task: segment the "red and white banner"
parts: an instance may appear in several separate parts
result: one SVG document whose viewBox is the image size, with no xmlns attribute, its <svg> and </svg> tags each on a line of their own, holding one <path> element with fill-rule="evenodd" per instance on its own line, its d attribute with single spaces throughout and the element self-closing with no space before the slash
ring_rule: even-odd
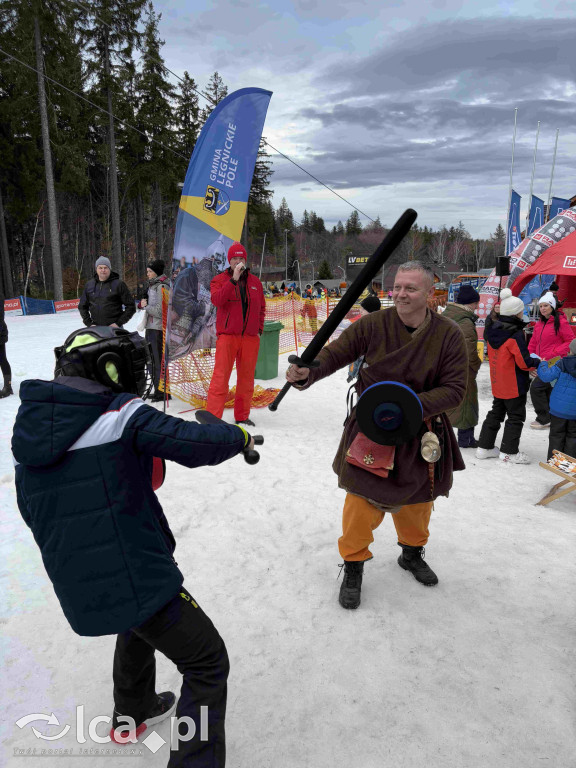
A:
<svg viewBox="0 0 576 768">
<path fill-rule="evenodd" d="M 72 300 L 54 301 L 55 312 L 57 313 L 59 312 L 78 309 L 79 299 Z"/>
<path fill-rule="evenodd" d="M 4 306 L 5 314 L 18 315 L 23 315 L 23 312 L 21 302 L 19 298 L 12 299 L 8 299 L 4 300 Z"/>
</svg>

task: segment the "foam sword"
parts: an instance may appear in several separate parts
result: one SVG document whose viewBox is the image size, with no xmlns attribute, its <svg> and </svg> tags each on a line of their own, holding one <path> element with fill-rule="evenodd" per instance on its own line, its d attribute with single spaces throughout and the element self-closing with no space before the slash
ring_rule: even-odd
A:
<svg viewBox="0 0 576 768">
<path fill-rule="evenodd" d="M 289 356 L 288 361 L 301 367 L 318 367 L 318 362 L 314 359 L 328 341 L 336 329 L 362 293 L 390 257 L 406 235 L 417 218 L 417 213 L 412 209 L 407 209 L 397 221 L 348 289 L 313 338 L 300 357 L 293 355 Z M 276 411 L 279 404 L 291 387 L 291 383 L 287 382 L 278 394 L 273 402 L 268 406 L 271 411 Z"/>
</svg>

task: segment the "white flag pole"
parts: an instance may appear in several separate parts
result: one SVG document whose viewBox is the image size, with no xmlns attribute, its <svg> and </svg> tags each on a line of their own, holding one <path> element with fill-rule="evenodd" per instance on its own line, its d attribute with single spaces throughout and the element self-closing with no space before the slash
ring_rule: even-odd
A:
<svg viewBox="0 0 576 768">
<path fill-rule="evenodd" d="M 537 127 L 537 131 L 534 154 L 530 189 L 527 214 L 526 221 L 525 236 L 527 237 L 529 232 L 529 228 L 530 222 L 529 218 L 530 214 L 532 197 L 533 193 L 533 185 L 535 172 L 537 151 L 539 134 L 540 126 L 540 121 L 538 121 Z"/>
<path fill-rule="evenodd" d="M 261 260 L 259 275 L 259 279 L 261 279 L 263 266 L 263 262 L 265 249 L 266 235 L 267 234 L 265 231 L 264 236 L 262 251 Z"/>
<path fill-rule="evenodd" d="M 509 218 L 512 192 L 513 178 L 514 158 L 517 123 L 517 116 L 518 108 L 515 108 L 514 119 L 514 127 L 512 147 L 512 154 L 510 174 L 510 178 L 508 202 L 505 221 L 506 221 L 506 233 L 504 247 L 504 257 L 508 256 L 507 250 L 509 233 Z"/>
<path fill-rule="evenodd" d="M 549 190 L 548 197 L 548 210 L 546 220 L 547 222 L 550 218 L 550 214 L 551 198 L 553 179 L 555 167 L 556 158 L 557 150 L 558 143 L 559 129 L 557 129 L 556 134 L 555 146 L 554 151 L 552 168 L 551 173 Z"/>
</svg>

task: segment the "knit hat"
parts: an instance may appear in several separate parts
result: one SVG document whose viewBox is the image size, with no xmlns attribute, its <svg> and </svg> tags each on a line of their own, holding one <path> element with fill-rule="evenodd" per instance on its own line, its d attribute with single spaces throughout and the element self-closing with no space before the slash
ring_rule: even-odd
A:
<svg viewBox="0 0 576 768">
<path fill-rule="evenodd" d="M 479 302 L 480 298 L 479 293 L 470 285 L 466 284 L 461 286 L 456 299 L 457 303 L 464 305 L 471 304 Z"/>
<path fill-rule="evenodd" d="M 243 258 L 246 262 L 247 258 L 247 254 L 246 250 L 242 244 L 238 242 L 233 242 L 228 251 L 228 263 L 233 257 L 238 257 Z"/>
<path fill-rule="evenodd" d="M 379 298 L 373 295 L 368 295 L 360 304 L 361 308 L 362 307 L 369 313 L 380 310 L 381 308 L 381 304 Z"/>
<path fill-rule="evenodd" d="M 515 316 L 524 311 L 524 302 L 519 298 L 512 295 L 512 290 L 505 288 L 500 292 L 500 316 Z"/>
<path fill-rule="evenodd" d="M 111 269 L 111 263 L 109 259 L 107 257 L 101 256 L 96 260 L 95 264 L 95 268 L 96 268 L 101 265 L 105 266 Z"/>
<path fill-rule="evenodd" d="M 148 268 L 152 270 L 157 276 L 164 274 L 165 266 L 165 261 L 158 259 L 152 261 L 148 264 Z"/>
<path fill-rule="evenodd" d="M 559 287 L 557 283 L 556 282 L 552 282 L 548 288 L 548 290 L 553 292 L 559 290 Z"/>
<path fill-rule="evenodd" d="M 572 355 L 576 355 L 576 337 L 571 341 L 569 346 L 570 354 Z"/>
<path fill-rule="evenodd" d="M 556 309 L 556 299 L 552 292 L 548 291 L 538 300 L 538 304 L 546 303 L 550 305 L 552 308 Z"/>
</svg>

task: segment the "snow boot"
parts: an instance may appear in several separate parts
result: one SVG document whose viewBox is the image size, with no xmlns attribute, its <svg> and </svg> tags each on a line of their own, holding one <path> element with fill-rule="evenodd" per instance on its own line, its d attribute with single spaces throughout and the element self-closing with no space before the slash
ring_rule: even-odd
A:
<svg viewBox="0 0 576 768">
<path fill-rule="evenodd" d="M 11 385 L 11 380 L 9 376 L 4 376 L 4 386 L 2 390 L 0 390 L 0 398 L 4 398 L 9 396 L 13 394 L 13 391 Z"/>
<path fill-rule="evenodd" d="M 482 460 L 492 458 L 498 458 L 500 454 L 500 450 L 496 447 L 486 449 L 479 447 L 477 447 L 475 457 Z"/>
<path fill-rule="evenodd" d="M 477 448 L 478 444 L 474 437 L 474 428 L 467 429 L 458 429 L 458 446 L 461 448 Z"/>
<path fill-rule="evenodd" d="M 415 547 L 397 543 L 403 550 L 398 559 L 398 564 L 405 570 L 411 571 L 417 581 L 427 586 L 432 586 L 438 584 L 438 578 L 424 560 L 425 551 L 424 547 Z"/>
<path fill-rule="evenodd" d="M 243 420 L 236 420 L 235 423 L 237 425 L 242 425 L 250 427 L 252 427 L 256 426 L 254 422 L 248 417 L 249 418 L 247 418 Z"/>
<path fill-rule="evenodd" d="M 344 569 L 344 576 L 339 594 L 339 602 L 342 607 L 346 609 L 355 609 L 359 607 L 361 600 L 361 588 L 363 575 L 364 561 L 345 561 L 339 567 Z"/>
<path fill-rule="evenodd" d="M 504 452 L 500 452 L 499 456 L 500 460 L 505 463 L 520 464 L 530 464 L 531 462 L 528 456 L 524 453 L 520 451 L 514 454 L 508 454 Z"/>
<path fill-rule="evenodd" d="M 113 741 L 120 744 L 127 742 L 129 738 L 134 738 L 138 739 L 141 734 L 145 732 L 147 728 L 160 722 L 172 715 L 176 706 L 176 697 L 174 693 L 169 691 L 158 694 L 156 703 L 152 708 L 147 717 L 141 722 L 137 724 L 135 730 L 131 730 L 126 723 L 126 718 L 124 717 L 114 709 L 110 736 Z"/>
</svg>

